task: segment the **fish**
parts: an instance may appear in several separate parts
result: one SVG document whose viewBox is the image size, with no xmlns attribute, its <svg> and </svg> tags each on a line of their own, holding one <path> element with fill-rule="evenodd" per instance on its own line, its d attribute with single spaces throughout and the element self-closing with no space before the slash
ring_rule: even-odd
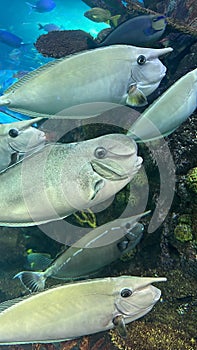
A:
<svg viewBox="0 0 197 350">
<path fill-rule="evenodd" d="M 20 47 L 24 44 L 22 39 L 16 35 L 6 30 L 2 29 L 0 31 L 0 42 L 1 42 L 15 48 L 19 48 Z"/>
<path fill-rule="evenodd" d="M 107 102 L 119 104 L 131 104 L 127 101 L 128 91 L 132 85 L 135 85 L 139 95 L 141 95 L 145 103 L 147 103 L 146 96 L 150 95 L 159 85 L 166 72 L 166 68 L 161 62 L 158 57 L 172 51 L 172 48 L 155 49 L 134 47 L 134 46 L 115 45 L 83 52 L 49 63 L 34 71 L 27 74 L 21 79 L 4 92 L 4 95 L 0 96 L 0 106 L 5 105 L 10 109 L 27 115 L 33 117 L 41 116 L 50 118 L 57 114 L 59 118 L 64 117 L 73 119 L 75 118 L 80 119 L 84 117 L 90 117 L 91 113 L 98 115 L 96 108 L 94 103 L 105 103 Z M 80 113 L 82 105 L 90 103 L 89 110 L 89 114 L 84 116 Z M 78 116 L 70 112 L 78 106 L 79 106 Z M 108 105 L 105 110 L 110 110 Z"/>
<path fill-rule="evenodd" d="M 126 324 L 127 324 L 146 315 L 150 311 L 160 298 L 161 294 L 160 290 L 151 284 L 166 281 L 166 277 L 141 277 L 124 275 L 117 277 L 109 277 L 93 279 L 61 285 L 38 293 L 4 302 L 0 304 L 0 345 L 28 344 L 29 343 L 45 343 L 58 342 L 111 329 L 116 327 L 119 332 L 122 336 L 126 336 Z"/>
<path fill-rule="evenodd" d="M 60 27 L 52 23 L 47 24 L 43 25 L 39 23 L 38 26 L 39 26 L 39 30 L 43 30 L 47 32 L 56 31 L 60 31 L 61 29 Z"/>
<path fill-rule="evenodd" d="M 197 67 L 180 78 L 149 106 L 132 125 L 130 129 L 128 130 L 127 135 L 133 138 L 137 143 L 150 141 L 167 136 L 174 132 L 196 109 L 197 105 Z"/>
<path fill-rule="evenodd" d="M 44 132 L 36 128 L 31 126 L 31 125 L 43 119 L 38 117 L 37 119 L 21 121 L 5 124 L 0 124 L 0 171 L 8 167 L 11 162 L 13 155 L 16 155 L 16 162 L 20 157 L 24 157 L 27 153 L 32 151 L 43 146 L 46 141 L 46 137 Z"/>
<path fill-rule="evenodd" d="M 109 24 L 112 22 L 113 25 L 116 26 L 118 25 L 118 20 L 120 19 L 121 15 L 118 15 L 112 16 L 110 11 L 109 10 L 97 7 L 94 7 L 84 13 L 84 16 L 93 21 L 99 23 L 103 22 L 107 24 Z"/>
<path fill-rule="evenodd" d="M 159 39 L 163 34 L 167 24 L 165 15 L 141 15 L 143 16 L 138 16 L 130 19 L 118 25 L 114 30 L 110 32 L 107 36 L 98 46 L 104 46 L 118 44 L 122 44 L 140 46 L 148 46 Z"/>
<path fill-rule="evenodd" d="M 39 0 L 34 4 L 32 4 L 28 2 L 25 3 L 30 7 L 30 10 L 33 10 L 40 13 L 49 12 L 53 10 L 56 6 L 55 2 L 52 0 Z"/>
<path fill-rule="evenodd" d="M 45 287 L 45 283 L 48 277 L 66 280 L 66 281 L 88 277 L 96 273 L 102 268 L 119 259 L 124 254 L 132 250 L 140 241 L 143 235 L 144 225 L 137 222 L 142 216 L 147 215 L 150 211 L 138 215 L 125 218 L 120 218 L 100 226 L 92 230 L 77 241 L 70 247 L 64 250 L 58 257 L 51 261 L 51 263 L 43 272 L 33 271 L 23 271 L 16 274 L 13 278 L 19 278 L 23 285 L 31 292 L 42 291 Z M 42 254 L 35 256 L 35 264 L 38 265 L 38 260 L 49 262 L 48 256 L 45 260 Z"/>
<path fill-rule="evenodd" d="M 79 142 L 63 144 L 59 143 L 55 144 L 47 144 L 39 150 L 27 156 L 12 166 L 0 173 L 0 226 L 32 226 L 62 219 L 78 210 L 83 210 L 103 202 L 112 196 L 130 182 L 133 177 L 139 170 L 142 164 L 142 158 L 137 155 L 137 145 L 131 138 L 123 134 L 109 134 L 97 138 Z"/>
</svg>

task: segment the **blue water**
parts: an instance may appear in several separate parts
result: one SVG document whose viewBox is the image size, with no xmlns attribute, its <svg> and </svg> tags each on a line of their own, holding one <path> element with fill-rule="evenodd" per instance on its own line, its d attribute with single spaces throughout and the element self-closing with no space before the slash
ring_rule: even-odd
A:
<svg viewBox="0 0 197 350">
<path fill-rule="evenodd" d="M 104 28 L 110 27 L 104 23 L 96 23 L 84 17 L 84 12 L 90 9 L 87 5 L 80 0 L 55 0 L 56 6 L 51 12 L 39 13 L 31 10 L 24 0 L 12 0 L 8 2 L 7 0 L 0 0 L 0 28 L 10 32 L 21 38 L 28 45 L 18 48 L 14 48 L 4 43 L 0 42 L 0 95 L 13 83 L 17 81 L 17 72 L 33 70 L 53 59 L 51 59 L 44 57 L 38 52 L 34 46 L 34 44 L 39 36 L 47 33 L 44 31 L 39 29 L 38 23 L 44 25 L 49 23 L 53 23 L 57 25 L 63 30 L 74 30 L 81 29 L 89 33 L 94 37 Z M 0 113 L 0 123 L 11 121 L 13 121 L 6 116 L 4 120 L 2 112 Z M 37 1 L 29 0 L 30 3 L 35 4 Z"/>
<path fill-rule="evenodd" d="M 46 32 L 38 29 L 38 23 L 44 24 L 53 23 L 66 30 L 75 29 L 81 29 L 90 33 L 91 35 L 96 36 L 100 30 L 109 26 L 103 23 L 95 23 L 83 16 L 84 12 L 90 9 L 86 4 L 79 0 L 74 0 L 74 7 L 72 0 L 55 0 L 56 8 L 50 12 L 40 13 L 33 11 L 30 14 L 30 10 L 25 1 L 20 0 L 15 0 L 9 1 L 9 7 L 7 0 L 0 0 L 0 28 L 9 31 L 22 38 L 24 43 L 30 43 L 22 49 L 20 49 L 22 58 L 22 60 L 18 52 L 19 60 L 17 56 L 12 59 L 14 49 L 5 44 L 0 42 L 1 57 L 0 64 L 0 69 L 22 69 L 27 70 L 36 68 L 47 61 L 47 59 L 43 58 L 35 49 L 33 45 L 38 37 Z M 35 0 L 31 2 L 35 5 Z"/>
</svg>

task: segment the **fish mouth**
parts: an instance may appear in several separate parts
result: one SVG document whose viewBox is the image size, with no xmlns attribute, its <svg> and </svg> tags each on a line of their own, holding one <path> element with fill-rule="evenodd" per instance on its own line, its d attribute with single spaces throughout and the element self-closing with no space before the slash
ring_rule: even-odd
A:
<svg viewBox="0 0 197 350">
<path fill-rule="evenodd" d="M 108 180 L 115 181 L 123 180 L 129 178 L 129 174 L 124 171 L 126 170 L 119 166 L 118 163 L 114 161 L 106 162 L 98 160 L 92 160 L 91 163 L 92 169 L 99 175 L 104 178 Z"/>
</svg>

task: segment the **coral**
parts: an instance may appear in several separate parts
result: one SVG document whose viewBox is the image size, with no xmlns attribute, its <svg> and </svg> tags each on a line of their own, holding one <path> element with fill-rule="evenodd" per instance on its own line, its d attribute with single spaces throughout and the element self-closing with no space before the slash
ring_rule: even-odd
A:
<svg viewBox="0 0 197 350">
<path fill-rule="evenodd" d="M 192 170 L 191 168 L 187 174 L 186 179 L 186 183 L 188 187 L 193 193 L 197 194 L 197 167 L 194 167 Z"/>
<path fill-rule="evenodd" d="M 178 350 L 196 350 L 196 343 L 194 338 L 188 339 L 185 333 L 166 324 L 160 323 L 147 323 L 143 321 L 136 321 L 135 326 L 127 327 L 128 333 L 127 338 L 123 338 L 119 336 L 116 330 L 110 331 L 110 334 L 112 342 L 118 349 L 123 350 L 154 350 L 152 349 L 169 350 L 175 349 Z"/>
<path fill-rule="evenodd" d="M 192 225 L 192 216 L 188 214 L 183 214 L 179 217 L 178 222 L 180 224 L 186 224 L 190 226 Z"/>
<path fill-rule="evenodd" d="M 126 262 L 134 258 L 134 257 L 136 253 L 136 249 L 133 249 L 128 252 L 122 255 L 120 259 L 121 261 Z"/>
<path fill-rule="evenodd" d="M 63 31 L 53 31 L 46 34 L 40 36 L 37 40 L 35 44 L 36 49 L 44 56 L 52 57 L 57 58 L 64 57 L 70 54 L 85 50 L 94 46 L 94 41 L 91 35 L 81 30 L 65 30 Z"/>
<path fill-rule="evenodd" d="M 179 223 L 175 228 L 174 233 L 176 239 L 182 242 L 192 241 L 191 240 L 193 239 L 192 230 L 191 226 L 187 224 L 183 223 Z"/>
<path fill-rule="evenodd" d="M 96 218 L 95 214 L 89 209 L 87 209 L 87 212 L 83 211 L 79 212 L 81 213 L 81 218 L 77 213 L 73 214 L 76 219 L 80 225 L 88 224 L 90 227 L 95 228 L 97 227 Z"/>
</svg>

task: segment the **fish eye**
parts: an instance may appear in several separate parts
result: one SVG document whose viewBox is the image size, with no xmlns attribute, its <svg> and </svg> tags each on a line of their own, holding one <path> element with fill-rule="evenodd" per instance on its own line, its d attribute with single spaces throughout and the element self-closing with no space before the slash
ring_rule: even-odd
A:
<svg viewBox="0 0 197 350">
<path fill-rule="evenodd" d="M 126 223 L 125 227 L 126 229 L 130 229 L 131 227 L 130 223 Z"/>
<path fill-rule="evenodd" d="M 139 57 L 138 55 L 137 62 L 139 65 L 142 65 L 146 63 L 146 57 L 144 55 L 140 55 Z"/>
<path fill-rule="evenodd" d="M 117 244 L 117 246 L 120 251 L 121 252 L 122 252 L 127 249 L 129 241 L 125 239 L 125 240 L 122 241 Z"/>
<path fill-rule="evenodd" d="M 107 150 L 103 147 L 99 147 L 95 149 L 94 153 L 95 157 L 99 159 L 103 159 L 107 154 Z"/>
<path fill-rule="evenodd" d="M 121 297 L 126 298 L 132 295 L 132 291 L 130 289 L 126 288 L 122 290 L 121 293 Z"/>
<path fill-rule="evenodd" d="M 14 128 L 12 129 L 10 129 L 8 133 L 10 137 L 14 138 L 18 136 L 19 134 L 19 130 Z"/>
</svg>

